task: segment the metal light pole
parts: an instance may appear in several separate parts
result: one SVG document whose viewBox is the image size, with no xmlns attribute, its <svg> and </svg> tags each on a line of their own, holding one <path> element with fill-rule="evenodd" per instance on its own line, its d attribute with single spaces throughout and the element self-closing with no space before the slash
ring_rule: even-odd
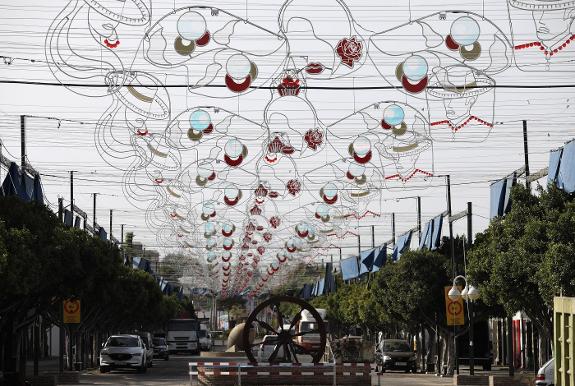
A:
<svg viewBox="0 0 575 386">
<path fill-rule="evenodd" d="M 474 302 L 479 298 L 480 294 L 479 290 L 472 285 L 469 285 L 466 277 L 462 275 L 458 275 L 453 280 L 453 285 L 448 293 L 448 297 L 453 301 L 457 301 L 461 296 L 466 302 L 468 307 L 469 317 L 469 361 L 470 369 L 469 371 L 470 375 L 474 375 L 474 335 L 473 331 L 474 323 L 474 309 L 473 311 Z M 465 288 L 460 292 L 456 285 L 457 278 L 465 281 Z"/>
</svg>

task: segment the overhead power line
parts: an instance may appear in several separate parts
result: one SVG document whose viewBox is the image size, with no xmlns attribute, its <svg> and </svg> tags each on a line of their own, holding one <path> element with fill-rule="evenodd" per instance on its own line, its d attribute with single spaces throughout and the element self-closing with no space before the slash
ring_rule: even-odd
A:
<svg viewBox="0 0 575 386">
<path fill-rule="evenodd" d="M 17 80 L 0 80 L 0 84 L 14 84 L 25 85 L 46 86 L 69 87 L 98 88 L 110 88 L 109 84 L 81 83 L 70 83 L 48 82 Z M 299 89 L 326 90 L 395 90 L 401 88 L 394 86 L 306 86 L 301 85 Z M 575 84 L 559 84 L 549 85 L 519 84 L 515 85 L 511 84 L 495 84 L 492 88 L 503 89 L 550 89 L 575 88 Z M 155 88 L 153 87 L 170 88 L 189 88 L 190 84 L 166 84 L 162 85 L 152 84 L 138 84 L 137 87 Z M 256 89 L 275 90 L 277 86 L 250 86 L 249 89 Z M 201 86 L 207 88 L 226 88 L 227 86 L 223 84 L 208 84 Z M 440 86 L 428 86 L 427 89 L 444 89 Z M 468 88 L 474 88 L 472 85 Z"/>
</svg>

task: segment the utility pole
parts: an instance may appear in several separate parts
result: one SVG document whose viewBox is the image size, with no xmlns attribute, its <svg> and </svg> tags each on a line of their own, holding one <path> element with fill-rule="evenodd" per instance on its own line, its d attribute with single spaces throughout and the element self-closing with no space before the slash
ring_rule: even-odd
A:
<svg viewBox="0 0 575 386">
<path fill-rule="evenodd" d="M 62 197 L 58 197 L 58 217 L 61 223 L 63 220 L 63 199 Z"/>
<path fill-rule="evenodd" d="M 470 249 L 472 245 L 473 240 L 472 221 L 472 202 L 467 202 L 467 248 Z"/>
<path fill-rule="evenodd" d="M 20 115 L 21 140 L 21 164 L 22 172 L 24 173 L 26 169 L 26 147 L 25 126 L 25 115 Z"/>
<path fill-rule="evenodd" d="M 422 213 L 421 206 L 421 198 L 419 195 L 417 198 L 417 221 L 418 237 L 421 244 L 422 231 L 421 230 L 421 217 Z"/>
<path fill-rule="evenodd" d="M 450 241 L 451 259 L 453 273 L 453 277 L 457 276 L 456 275 L 455 256 L 455 251 L 453 233 L 453 225 L 451 219 L 452 214 L 451 195 L 450 175 L 446 175 L 447 191 L 447 210 L 448 214 L 449 232 Z"/>
<path fill-rule="evenodd" d="M 375 248 L 375 225 L 371 225 L 371 229 L 372 243 L 372 248 Z"/>
<path fill-rule="evenodd" d="M 394 244 L 395 244 L 396 238 L 395 214 L 396 213 L 392 213 L 392 239 Z"/>
<path fill-rule="evenodd" d="M 361 240 L 360 229 L 358 226 L 358 233 L 357 237 L 358 241 L 358 258 L 360 258 L 361 252 Z"/>
<path fill-rule="evenodd" d="M 93 230 L 95 236 L 96 234 L 96 198 L 98 193 L 92 193 L 93 199 Z"/>
<path fill-rule="evenodd" d="M 531 190 L 531 184 L 528 179 L 530 175 L 529 164 L 528 141 L 527 132 L 527 122 L 528 121 L 524 120 L 522 121 L 523 125 L 523 131 L 524 153 L 525 172 L 526 178 L 526 187 L 527 187 L 530 192 Z"/>
<path fill-rule="evenodd" d="M 70 211 L 72 212 L 72 216 L 74 212 L 74 186 L 73 188 L 74 182 L 74 171 L 70 171 L 70 200 L 71 202 L 70 207 Z"/>
<path fill-rule="evenodd" d="M 113 219 L 113 211 L 114 210 L 110 209 L 109 214 L 109 238 L 110 242 L 112 241 L 113 231 L 112 233 Z"/>
</svg>

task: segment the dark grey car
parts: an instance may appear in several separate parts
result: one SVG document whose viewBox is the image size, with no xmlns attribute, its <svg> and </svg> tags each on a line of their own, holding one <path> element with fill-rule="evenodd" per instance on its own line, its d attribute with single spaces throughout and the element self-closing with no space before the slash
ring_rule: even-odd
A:
<svg viewBox="0 0 575 386">
<path fill-rule="evenodd" d="M 417 368 L 417 362 L 415 353 L 410 346 L 407 341 L 396 339 L 385 339 L 380 341 L 376 348 L 375 357 L 377 366 L 383 373 L 387 370 L 400 370 L 416 372 Z"/>
</svg>

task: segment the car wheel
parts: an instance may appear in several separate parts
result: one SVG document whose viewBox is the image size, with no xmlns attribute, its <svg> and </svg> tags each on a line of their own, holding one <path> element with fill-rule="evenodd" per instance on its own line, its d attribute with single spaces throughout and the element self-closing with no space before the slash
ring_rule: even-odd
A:
<svg viewBox="0 0 575 386">
<path fill-rule="evenodd" d="M 101 374 L 102 373 L 106 373 L 109 372 L 109 368 L 104 366 L 100 366 L 99 370 Z"/>
<path fill-rule="evenodd" d="M 147 367 L 144 363 L 144 365 L 140 366 L 137 370 L 138 373 L 146 373 L 147 371 Z"/>
<path fill-rule="evenodd" d="M 167 356 L 164 358 L 166 362 L 167 361 L 169 360 L 169 356 Z"/>
</svg>

